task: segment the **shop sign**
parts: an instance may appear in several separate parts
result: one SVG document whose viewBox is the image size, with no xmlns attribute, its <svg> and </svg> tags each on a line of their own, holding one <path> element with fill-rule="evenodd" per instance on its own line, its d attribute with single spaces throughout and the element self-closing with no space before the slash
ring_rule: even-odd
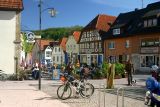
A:
<svg viewBox="0 0 160 107">
<path fill-rule="evenodd" d="M 158 47 L 145 47 L 141 48 L 141 53 L 158 53 L 159 51 Z"/>
</svg>

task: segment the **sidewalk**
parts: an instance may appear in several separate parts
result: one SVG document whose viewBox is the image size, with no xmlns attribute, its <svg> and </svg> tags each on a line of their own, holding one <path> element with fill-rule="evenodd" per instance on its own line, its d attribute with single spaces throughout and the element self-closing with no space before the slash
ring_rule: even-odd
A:
<svg viewBox="0 0 160 107">
<path fill-rule="evenodd" d="M 54 99 L 50 96 L 42 92 L 43 91 L 38 91 L 38 90 L 31 86 L 29 86 L 30 82 L 32 82 L 33 81 L 26 82 L 28 81 L 22 82 L 24 81 L 11 81 L 1 82 L 0 80 L 0 107 L 69 107 L 68 105 L 63 103 L 60 101 L 56 99 Z"/>
</svg>

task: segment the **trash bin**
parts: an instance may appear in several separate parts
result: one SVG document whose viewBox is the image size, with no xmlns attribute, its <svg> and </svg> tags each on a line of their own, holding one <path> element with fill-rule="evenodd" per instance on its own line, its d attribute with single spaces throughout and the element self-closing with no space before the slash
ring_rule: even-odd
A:
<svg viewBox="0 0 160 107">
<path fill-rule="evenodd" d="M 52 80 L 60 80 L 60 73 L 61 71 L 60 66 L 56 66 L 58 67 L 53 67 L 52 74 Z"/>
</svg>

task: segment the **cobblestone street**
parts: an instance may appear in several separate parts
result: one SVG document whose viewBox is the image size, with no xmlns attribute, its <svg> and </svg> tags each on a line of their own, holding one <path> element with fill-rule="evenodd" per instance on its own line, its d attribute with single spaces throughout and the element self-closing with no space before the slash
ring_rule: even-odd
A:
<svg viewBox="0 0 160 107">
<path fill-rule="evenodd" d="M 138 83 L 134 86 L 126 86 L 127 82 L 126 78 L 120 79 L 116 79 L 115 82 L 115 86 L 114 90 L 105 90 L 104 92 L 104 89 L 102 85 L 105 84 L 106 80 L 105 79 L 97 80 L 89 80 L 88 82 L 92 83 L 95 87 L 95 91 L 93 95 L 90 99 L 86 99 L 81 97 L 77 98 L 75 98 L 73 94 L 70 99 L 65 100 L 61 100 L 57 98 L 57 89 L 60 84 L 61 86 L 61 81 L 51 80 L 43 80 L 42 78 L 42 90 L 40 91 L 36 90 L 38 89 L 38 82 L 37 80 L 23 81 L 10 81 L 0 82 L 1 88 L 0 86 L 0 91 L 1 95 L 0 99 L 2 107 L 7 107 L 4 105 L 12 104 L 13 106 L 11 107 L 22 107 L 41 107 L 47 102 L 46 104 L 51 105 L 57 104 L 54 106 L 57 107 L 64 107 L 64 106 L 68 107 L 116 107 L 117 102 L 117 90 L 120 86 L 124 88 L 124 106 L 127 107 L 147 107 L 144 105 L 145 85 L 145 79 L 148 77 L 143 75 L 139 76 L 137 75 L 136 79 Z M 120 95 L 119 100 L 119 107 L 121 107 L 122 103 L 122 100 Z M 63 106 L 58 106 L 59 105 L 65 105 Z M 25 102 L 26 103 L 22 102 L 21 101 L 25 101 Z M 13 94 L 13 93 L 17 93 L 18 94 Z M 101 86 L 100 90 L 99 86 Z M 105 98 L 104 100 L 104 96 L 105 94 Z M 9 103 L 6 102 L 9 101 Z M 14 100 L 12 99 L 15 98 Z"/>
<path fill-rule="evenodd" d="M 122 79 L 116 79 L 115 82 L 115 89 L 113 90 L 105 90 L 105 104 L 104 101 L 104 90 L 102 85 L 105 84 L 106 79 L 100 80 L 89 80 L 89 82 L 93 84 L 95 87 L 95 92 L 91 98 L 90 99 L 80 98 L 82 97 L 76 98 L 75 99 L 74 95 L 69 99 L 65 100 L 61 100 L 62 102 L 67 104 L 71 106 L 72 107 L 104 107 L 104 103 L 105 105 L 105 107 L 116 107 L 117 92 L 117 88 L 122 87 L 124 88 L 124 94 L 125 98 L 124 99 L 124 103 L 125 107 L 145 107 L 144 103 L 145 87 L 145 79 L 141 78 L 138 77 L 137 79 L 136 77 L 137 83 L 135 86 L 126 86 L 127 82 L 126 78 Z M 49 81 L 49 82 L 42 85 L 42 91 L 46 93 L 51 96 L 52 96 L 53 99 L 57 99 L 57 97 L 56 93 L 58 86 L 62 83 L 59 81 Z M 123 105 L 120 103 L 122 102 L 121 95 L 119 98 L 119 106 Z M 101 87 L 100 92 L 99 89 L 100 85 Z M 145 76 L 144 78 L 146 78 Z"/>
</svg>

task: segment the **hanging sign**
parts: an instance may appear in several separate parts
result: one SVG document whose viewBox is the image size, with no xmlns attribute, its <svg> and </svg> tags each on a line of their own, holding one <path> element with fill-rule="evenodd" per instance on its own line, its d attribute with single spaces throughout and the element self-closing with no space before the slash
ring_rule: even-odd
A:
<svg viewBox="0 0 160 107">
<path fill-rule="evenodd" d="M 35 34 L 33 32 L 29 32 L 28 34 L 27 32 L 27 42 L 32 43 L 36 42 L 35 41 Z"/>
</svg>

